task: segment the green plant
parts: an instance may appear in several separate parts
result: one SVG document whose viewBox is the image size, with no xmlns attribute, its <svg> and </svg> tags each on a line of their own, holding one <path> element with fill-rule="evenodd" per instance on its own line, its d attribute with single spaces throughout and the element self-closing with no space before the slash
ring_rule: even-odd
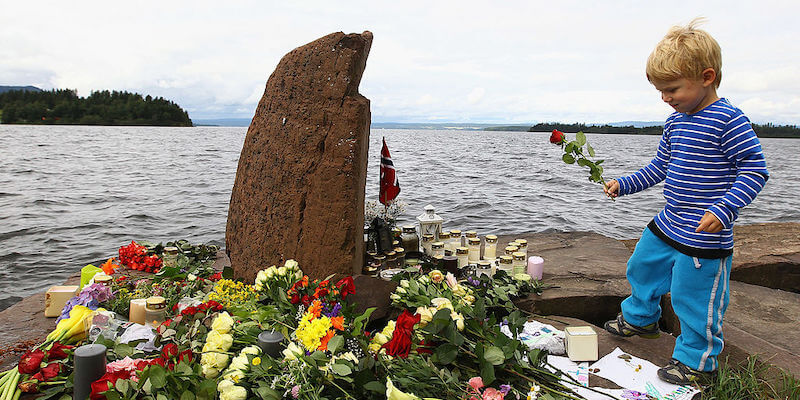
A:
<svg viewBox="0 0 800 400">
<path fill-rule="evenodd" d="M 740 365 L 730 364 L 727 360 L 721 364 L 715 379 L 702 391 L 701 400 L 727 400 L 750 399 L 756 400 L 779 399 L 800 399 L 800 381 L 792 375 L 758 359 L 758 356 L 750 356 Z"/>
</svg>

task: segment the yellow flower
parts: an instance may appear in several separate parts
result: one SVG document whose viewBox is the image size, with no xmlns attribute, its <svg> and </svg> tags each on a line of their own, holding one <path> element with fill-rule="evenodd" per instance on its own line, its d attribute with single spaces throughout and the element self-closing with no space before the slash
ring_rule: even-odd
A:
<svg viewBox="0 0 800 400">
<path fill-rule="evenodd" d="M 442 274 L 442 272 L 438 270 L 432 270 L 428 275 L 431 280 L 435 283 L 441 283 L 445 278 L 444 274 Z"/>
<path fill-rule="evenodd" d="M 321 340 L 328 332 L 328 330 L 332 327 L 330 317 L 324 316 L 315 319 L 311 313 L 306 313 L 302 318 L 296 331 L 295 332 L 296 337 L 307 350 L 314 351 L 321 345 Z"/>
<path fill-rule="evenodd" d="M 304 353 L 303 349 L 294 342 L 290 342 L 286 349 L 283 350 L 282 353 L 284 356 L 284 360 L 289 361 L 296 360 L 298 357 L 303 355 Z"/>
<path fill-rule="evenodd" d="M 243 387 L 234 385 L 227 390 L 220 392 L 220 400 L 245 400 L 247 397 L 247 390 Z"/>
<path fill-rule="evenodd" d="M 441 310 L 445 308 L 452 310 L 453 310 L 453 306 L 449 299 L 440 297 L 438 297 L 431 300 L 431 304 L 438 310 Z"/>
<path fill-rule="evenodd" d="M 256 366 L 261 364 L 261 358 L 259 357 L 254 357 L 252 360 L 252 365 Z"/>
<path fill-rule="evenodd" d="M 212 325 L 212 330 L 218 331 L 220 333 L 228 333 L 231 329 L 234 323 L 234 321 L 230 315 L 225 311 L 223 311 L 213 320 Z"/>
<path fill-rule="evenodd" d="M 221 333 L 215 330 L 213 330 L 208 333 L 204 347 L 204 351 L 213 350 L 223 351 L 227 351 L 231 346 L 233 342 L 232 335 L 225 333 Z"/>
<path fill-rule="evenodd" d="M 427 307 L 421 306 L 416 309 L 416 314 L 420 315 L 421 318 L 419 323 L 419 327 L 422 328 L 426 326 L 433 318 L 433 312 Z M 435 313 L 435 311 L 437 310 L 433 309 Z"/>
</svg>

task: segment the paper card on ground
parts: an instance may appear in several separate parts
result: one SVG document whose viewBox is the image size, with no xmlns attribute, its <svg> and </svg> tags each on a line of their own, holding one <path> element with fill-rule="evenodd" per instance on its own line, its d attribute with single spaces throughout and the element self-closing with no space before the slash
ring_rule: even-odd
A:
<svg viewBox="0 0 800 400">
<path fill-rule="evenodd" d="M 617 347 L 614 351 L 589 366 L 589 372 L 609 380 L 626 389 L 647 394 L 658 400 L 689 400 L 700 391 L 691 386 L 680 386 L 670 384 L 659 379 L 656 371 L 660 368 L 648 361 L 626 353 Z"/>
</svg>

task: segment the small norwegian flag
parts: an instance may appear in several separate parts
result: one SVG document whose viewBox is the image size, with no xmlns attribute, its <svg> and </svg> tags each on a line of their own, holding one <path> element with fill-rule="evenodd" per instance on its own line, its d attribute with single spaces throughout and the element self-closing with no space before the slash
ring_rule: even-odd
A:
<svg viewBox="0 0 800 400">
<path fill-rule="evenodd" d="M 394 199 L 396 198 L 400 191 L 399 182 L 397 178 L 395 168 L 385 141 L 383 137 L 383 144 L 381 152 L 380 173 L 380 183 L 379 200 L 382 204 L 386 205 Z"/>
</svg>

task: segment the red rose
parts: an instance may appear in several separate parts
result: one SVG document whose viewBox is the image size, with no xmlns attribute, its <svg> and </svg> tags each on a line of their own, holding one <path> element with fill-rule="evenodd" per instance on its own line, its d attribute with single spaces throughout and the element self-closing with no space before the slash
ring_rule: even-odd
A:
<svg viewBox="0 0 800 400">
<path fill-rule="evenodd" d="M 562 144 L 565 139 L 565 136 L 563 132 L 554 129 L 550 137 L 550 143 L 556 144 L 558 145 Z"/>
<path fill-rule="evenodd" d="M 51 347 L 47 352 L 47 361 L 54 361 L 63 359 L 68 358 L 68 354 L 63 350 L 71 350 L 74 346 L 63 345 L 61 342 L 54 342 Z"/>
<path fill-rule="evenodd" d="M 319 298 L 327 296 L 329 292 L 328 289 L 322 288 L 317 288 L 314 293 L 313 297 L 318 299 Z"/>
<path fill-rule="evenodd" d="M 55 377 L 60 373 L 62 364 L 56 362 L 52 362 L 46 366 L 41 369 L 39 373 L 42 375 L 43 379 L 38 379 L 43 382 L 47 381 Z"/>
<path fill-rule="evenodd" d="M 184 362 L 188 363 L 192 362 L 193 358 L 193 354 L 191 350 L 187 349 L 182 352 L 178 355 L 178 362 Z"/>
<path fill-rule="evenodd" d="M 163 346 L 162 353 L 162 357 L 167 358 L 165 359 L 172 358 L 178 355 L 178 348 L 177 344 L 173 343 L 168 343 Z"/>
<path fill-rule="evenodd" d="M 302 302 L 304 306 L 308 307 L 310 304 L 312 300 L 308 295 L 303 295 L 301 299 L 301 303 Z"/>
<path fill-rule="evenodd" d="M 299 295 L 295 293 L 296 294 L 292 294 L 290 298 L 290 302 L 293 304 L 296 304 L 300 302 L 300 297 Z"/>
<path fill-rule="evenodd" d="M 104 400 L 107 398 L 103 393 L 109 390 L 114 390 L 114 386 L 117 380 L 122 379 L 129 379 L 129 372 L 124 370 L 113 372 L 107 372 L 99 379 L 91 384 L 91 389 L 90 400 Z"/>
<path fill-rule="evenodd" d="M 45 354 L 42 350 L 38 349 L 37 350 L 26 352 L 22 357 L 18 365 L 18 369 L 21 374 L 32 374 L 36 372 L 40 369 L 40 365 L 44 358 Z"/>
<path fill-rule="evenodd" d="M 354 281 L 351 275 L 338 281 L 335 286 L 341 291 L 342 298 L 346 298 L 350 294 L 355 294 L 355 288 Z"/>
<path fill-rule="evenodd" d="M 403 358 L 407 358 L 411 348 L 411 339 L 413 326 L 419 322 L 421 318 L 421 316 L 417 314 L 412 314 L 406 310 L 398 317 L 391 340 L 381 347 L 386 349 L 387 354 Z"/>
</svg>

